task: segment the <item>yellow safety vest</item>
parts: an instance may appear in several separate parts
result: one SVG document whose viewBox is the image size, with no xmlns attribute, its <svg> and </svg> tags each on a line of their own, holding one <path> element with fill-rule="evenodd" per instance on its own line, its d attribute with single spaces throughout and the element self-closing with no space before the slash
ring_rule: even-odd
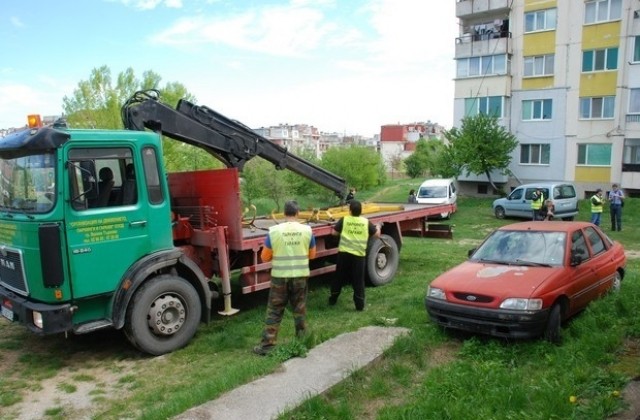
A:
<svg viewBox="0 0 640 420">
<path fill-rule="evenodd" d="M 273 253 L 272 262 L 272 269 L 271 273 L 272 277 L 285 278 L 308 277 L 310 273 L 308 256 L 310 243 L 312 235 L 312 231 L 310 227 L 296 222 L 287 222 L 269 228 L 269 236 Z"/>
<path fill-rule="evenodd" d="M 531 204 L 531 208 L 534 210 L 538 210 L 541 209 L 544 201 L 544 197 L 542 192 L 541 192 L 537 200 L 532 200 Z"/>
<path fill-rule="evenodd" d="M 594 213 L 602 213 L 603 211 L 603 200 L 600 196 L 595 195 L 593 196 L 592 196 L 590 201 L 591 203 L 591 212 Z"/>
<path fill-rule="evenodd" d="M 358 256 L 365 256 L 366 252 L 369 233 L 368 229 L 369 225 L 369 220 L 363 217 L 345 216 L 343 220 L 342 229 L 340 238 L 339 249 L 340 252 L 346 252 Z"/>
</svg>

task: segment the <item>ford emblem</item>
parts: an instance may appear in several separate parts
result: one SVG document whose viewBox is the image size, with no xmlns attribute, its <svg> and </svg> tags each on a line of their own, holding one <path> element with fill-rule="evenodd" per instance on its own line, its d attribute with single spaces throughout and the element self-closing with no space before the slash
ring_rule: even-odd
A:
<svg viewBox="0 0 640 420">
<path fill-rule="evenodd" d="M 471 295 L 467 295 L 466 299 L 469 301 L 475 301 L 478 299 L 475 296 Z"/>
</svg>

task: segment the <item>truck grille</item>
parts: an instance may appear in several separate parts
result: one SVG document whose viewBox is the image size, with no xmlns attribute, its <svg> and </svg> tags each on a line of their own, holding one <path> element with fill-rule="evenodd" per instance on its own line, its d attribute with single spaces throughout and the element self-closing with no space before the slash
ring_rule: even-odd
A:
<svg viewBox="0 0 640 420">
<path fill-rule="evenodd" d="M 21 252 L 18 250 L 12 250 L 5 247 L 0 247 L 0 284 L 17 293 L 24 295 L 28 295 L 28 288 L 25 282 L 25 278 Z"/>
</svg>

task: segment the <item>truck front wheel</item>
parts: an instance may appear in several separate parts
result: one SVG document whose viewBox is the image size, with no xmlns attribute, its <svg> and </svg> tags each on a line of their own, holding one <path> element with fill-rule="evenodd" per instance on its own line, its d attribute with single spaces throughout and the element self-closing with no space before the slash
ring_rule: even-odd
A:
<svg viewBox="0 0 640 420">
<path fill-rule="evenodd" d="M 373 238 L 370 243 L 367 253 L 366 260 L 366 277 L 373 286 L 380 286 L 391 282 L 396 273 L 399 262 L 399 252 L 398 247 L 394 239 L 390 235 L 382 234 L 380 238 Z"/>
<path fill-rule="evenodd" d="M 183 278 L 172 275 L 161 275 L 146 282 L 135 293 L 127 309 L 124 331 L 130 342 L 141 351 L 154 355 L 159 355 L 171 352 L 184 346 L 190 341 L 195 334 L 201 317 L 201 306 L 199 297 L 194 287 Z"/>
</svg>

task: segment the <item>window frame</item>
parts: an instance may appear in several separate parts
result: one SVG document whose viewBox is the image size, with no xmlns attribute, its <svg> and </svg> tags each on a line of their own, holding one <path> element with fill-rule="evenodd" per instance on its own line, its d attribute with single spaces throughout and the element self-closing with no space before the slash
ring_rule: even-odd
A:
<svg viewBox="0 0 640 420">
<path fill-rule="evenodd" d="M 625 138 L 623 146 L 623 159 L 622 163 L 625 164 L 637 165 L 640 164 L 640 138 Z"/>
<path fill-rule="evenodd" d="M 496 54 L 494 55 L 470 57 L 457 60 L 456 69 L 456 78 L 468 78 L 492 75 L 507 75 L 508 60 L 506 54 Z M 502 63 L 500 70 L 496 70 L 496 62 L 498 62 L 502 59 Z M 490 69 L 489 65 L 488 61 L 490 61 Z"/>
<path fill-rule="evenodd" d="M 494 116 L 498 118 L 504 118 L 506 110 L 506 97 L 502 96 L 484 96 L 486 97 L 465 98 L 465 116 L 474 116 L 482 113 L 486 115 Z M 498 113 L 490 112 L 493 106 L 497 106 L 496 101 L 500 101 Z M 473 105 L 469 106 L 470 101 Z"/>
<path fill-rule="evenodd" d="M 587 73 L 605 71 L 612 71 L 618 69 L 618 65 L 619 47 L 612 47 L 608 48 L 589 50 L 583 50 L 582 59 L 582 73 Z"/>
<path fill-rule="evenodd" d="M 524 58 L 523 77 L 539 77 L 554 76 L 555 54 L 545 54 L 547 55 L 528 56 Z"/>
<path fill-rule="evenodd" d="M 640 35 L 636 35 L 635 37 L 634 35 L 634 45 L 632 62 L 636 63 L 640 62 Z"/>
<path fill-rule="evenodd" d="M 622 16 L 622 0 L 587 0 L 585 3 L 584 25 L 594 24 L 611 21 L 620 20 Z M 602 10 L 604 6 L 606 9 Z"/>
<path fill-rule="evenodd" d="M 583 97 L 579 98 L 579 119 L 583 120 L 606 119 L 613 119 L 615 116 L 615 96 L 601 96 L 599 97 Z M 594 115 L 594 107 L 597 111 L 598 107 L 600 111 L 599 115 Z M 588 115 L 584 112 L 587 111 L 585 107 L 588 103 Z M 606 112 L 609 108 L 611 109 L 610 114 Z M 601 103 L 597 103 L 601 101 Z"/>
<path fill-rule="evenodd" d="M 611 167 L 611 161 L 612 145 L 609 143 L 582 143 L 577 145 L 577 166 L 588 166 Z M 608 149 L 608 163 L 602 163 L 592 162 L 600 156 L 596 155 L 603 153 L 600 151 L 594 150 L 599 148 Z M 592 152 L 590 152 L 590 149 L 594 149 Z"/>
<path fill-rule="evenodd" d="M 539 143 L 537 144 L 520 144 L 520 165 L 550 165 L 550 143 Z M 534 160 L 534 154 L 537 155 Z M 526 162 L 524 159 L 526 155 Z"/>
<path fill-rule="evenodd" d="M 551 8 L 549 9 L 537 10 L 524 13 L 524 33 L 531 33 L 551 30 L 555 30 L 557 26 L 557 8 Z M 532 28 L 529 28 L 529 18 L 532 18 L 531 24 Z M 542 18 L 542 24 L 539 22 Z"/>
<path fill-rule="evenodd" d="M 522 106 L 521 115 L 522 121 L 546 121 L 552 119 L 552 99 L 531 99 L 522 101 Z M 529 114 L 529 116 L 525 116 L 525 112 Z M 540 117 L 536 117 L 536 113 L 538 113 Z"/>
</svg>

